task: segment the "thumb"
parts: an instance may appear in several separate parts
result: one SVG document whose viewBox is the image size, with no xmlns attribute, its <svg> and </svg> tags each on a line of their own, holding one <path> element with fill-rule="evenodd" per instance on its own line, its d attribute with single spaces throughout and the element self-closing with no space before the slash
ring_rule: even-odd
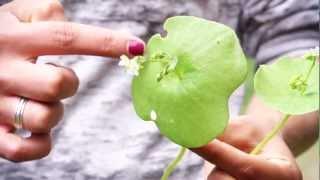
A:
<svg viewBox="0 0 320 180">
<path fill-rule="evenodd" d="M 238 174 L 242 173 L 240 172 L 243 167 L 247 167 L 249 162 L 251 161 L 251 157 L 247 154 L 241 151 L 230 145 L 219 140 L 215 140 L 205 146 L 198 148 L 191 149 L 191 150 L 211 163 L 216 165 L 217 166 L 221 169 L 233 175 Z"/>
<path fill-rule="evenodd" d="M 294 169 L 291 164 L 287 161 L 279 161 L 275 162 L 271 160 L 266 160 L 266 158 L 261 156 L 256 156 L 245 153 L 228 144 L 218 140 L 214 140 L 214 141 L 205 146 L 198 148 L 190 149 L 208 161 L 214 164 L 222 170 L 229 174 L 237 179 L 251 179 L 268 180 L 272 179 L 277 180 L 291 180 Z"/>
</svg>

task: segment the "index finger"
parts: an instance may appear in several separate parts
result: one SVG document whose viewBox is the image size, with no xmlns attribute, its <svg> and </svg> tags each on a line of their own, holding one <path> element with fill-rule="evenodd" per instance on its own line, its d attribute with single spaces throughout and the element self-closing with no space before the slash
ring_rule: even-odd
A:
<svg viewBox="0 0 320 180">
<path fill-rule="evenodd" d="M 145 45 L 143 41 L 127 33 L 121 32 L 99 27 L 68 22 L 36 22 L 34 23 L 23 23 L 21 29 L 17 31 L 15 38 L 20 43 L 16 43 L 16 47 L 21 53 L 25 53 L 30 56 L 51 55 L 77 54 L 88 55 L 93 55 L 114 57 L 118 57 L 124 54 L 131 55 L 139 55 L 143 54 Z"/>
</svg>

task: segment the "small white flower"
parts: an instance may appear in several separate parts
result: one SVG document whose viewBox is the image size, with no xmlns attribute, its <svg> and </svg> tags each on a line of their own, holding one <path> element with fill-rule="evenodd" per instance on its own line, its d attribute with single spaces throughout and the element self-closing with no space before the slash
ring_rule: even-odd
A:
<svg viewBox="0 0 320 180">
<path fill-rule="evenodd" d="M 140 63 L 139 65 L 138 60 L 140 58 L 136 57 L 132 58 L 134 59 L 129 59 L 126 55 L 122 55 L 120 58 L 121 60 L 118 65 L 121 66 L 123 66 L 128 74 L 134 75 L 137 76 L 139 75 Z"/>
<path fill-rule="evenodd" d="M 318 46 L 314 48 L 309 50 L 304 56 L 305 58 L 314 57 L 319 57 L 319 46 Z"/>
<path fill-rule="evenodd" d="M 150 114 L 150 118 L 152 121 L 156 121 L 157 117 L 157 115 L 155 111 L 153 109 Z"/>
<path fill-rule="evenodd" d="M 309 52 L 315 56 L 319 56 L 319 46 L 316 46 L 316 47 L 310 50 L 311 51 Z"/>
</svg>

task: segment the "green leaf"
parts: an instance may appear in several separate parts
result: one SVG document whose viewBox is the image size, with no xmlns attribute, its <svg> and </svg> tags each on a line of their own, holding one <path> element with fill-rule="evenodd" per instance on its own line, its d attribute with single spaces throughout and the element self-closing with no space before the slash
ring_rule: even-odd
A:
<svg viewBox="0 0 320 180">
<path fill-rule="evenodd" d="M 236 35 L 233 30 L 226 26 L 218 23 L 190 16 L 179 16 L 168 19 L 163 27 L 167 32 L 167 36 L 163 38 L 159 35 L 153 36 L 149 41 L 147 47 L 146 61 L 143 65 L 144 68 L 139 71 L 140 75 L 133 79 L 132 88 L 133 102 L 136 112 L 143 120 L 151 120 L 150 114 L 153 112 L 153 119 L 156 115 L 155 123 L 163 134 L 176 143 L 188 148 L 203 146 L 222 133 L 227 125 L 228 119 L 228 99 L 232 92 L 244 81 L 246 74 L 246 59 L 241 48 Z"/>
<path fill-rule="evenodd" d="M 302 114 L 318 110 L 319 108 L 319 64 L 317 61 L 308 79 L 306 88 L 303 93 L 297 89 L 293 89 L 290 84 L 292 80 L 298 77 L 305 77 L 305 76 L 312 65 L 313 61 L 310 61 L 303 58 L 292 58 L 284 57 L 277 60 L 274 64 L 268 65 L 261 65 L 255 76 L 254 84 L 257 95 L 268 105 L 284 113 L 293 115 Z"/>
</svg>

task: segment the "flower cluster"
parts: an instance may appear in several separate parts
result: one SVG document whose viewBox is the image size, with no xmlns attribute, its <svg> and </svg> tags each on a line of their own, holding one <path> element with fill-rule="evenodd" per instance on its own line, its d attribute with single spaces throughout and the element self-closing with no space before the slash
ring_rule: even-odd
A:
<svg viewBox="0 0 320 180">
<path fill-rule="evenodd" d="M 292 89 L 295 89 L 301 92 L 302 95 L 306 90 L 308 85 L 302 74 L 301 74 L 299 75 L 298 75 L 293 78 L 292 79 L 289 84 Z"/>
<path fill-rule="evenodd" d="M 137 76 L 139 75 L 139 71 L 141 67 L 141 66 L 139 62 L 139 57 L 137 56 L 133 57 L 135 58 L 130 59 L 125 55 L 123 55 L 119 58 L 121 59 L 118 65 L 124 67 L 127 73 L 133 75 Z"/>
</svg>

